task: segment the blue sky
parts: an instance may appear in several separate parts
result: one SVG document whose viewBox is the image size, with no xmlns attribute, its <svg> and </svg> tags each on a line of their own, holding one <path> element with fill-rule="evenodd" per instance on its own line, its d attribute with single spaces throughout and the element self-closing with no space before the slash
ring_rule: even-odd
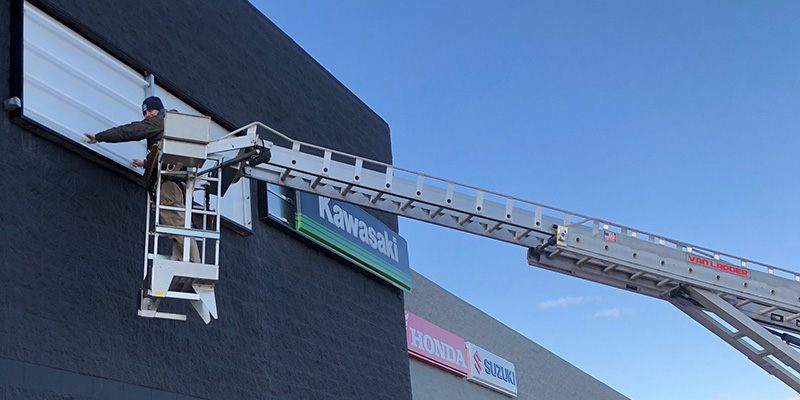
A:
<svg viewBox="0 0 800 400">
<path fill-rule="evenodd" d="M 799 191 L 800 55 L 800 2 L 708 1 L 505 1 L 501 2 L 451 1 L 286 0 L 253 2 L 256 6 L 390 125 L 396 165 L 615 222 L 798 271 L 798 215 L 793 212 Z M 412 268 L 630 398 L 637 399 L 800 399 L 799 395 L 666 302 L 527 266 L 523 248 L 403 219 L 400 233 L 408 240 Z"/>
</svg>

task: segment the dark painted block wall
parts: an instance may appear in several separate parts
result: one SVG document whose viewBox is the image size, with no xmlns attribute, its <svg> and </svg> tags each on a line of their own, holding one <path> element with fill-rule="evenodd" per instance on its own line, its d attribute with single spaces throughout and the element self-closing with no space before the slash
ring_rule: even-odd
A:
<svg viewBox="0 0 800 400">
<path fill-rule="evenodd" d="M 288 235 L 285 231 L 257 222 L 252 237 L 223 230 L 221 279 L 217 287 L 220 320 L 207 328 L 187 303 L 174 305 L 172 311 L 189 314 L 188 322 L 144 319 L 136 316 L 136 295 L 140 286 L 146 200 L 144 189 L 120 174 L 15 124 L 2 114 L 0 126 L 0 284 L 0 400 L 38 398 L 108 399 L 112 398 L 201 399 L 410 399 L 409 365 L 405 349 L 402 292 Z M 56 0 L 48 2 L 233 124 L 262 120 L 297 138 L 390 162 L 388 126 L 248 3 L 240 1 L 113 2 Z M 9 54 L 9 12 L 0 12 L 0 54 Z M 9 64 L 0 61 L 0 97 L 9 98 Z M 10 0 L 0 0 L 0 10 L 8 10 Z"/>
</svg>

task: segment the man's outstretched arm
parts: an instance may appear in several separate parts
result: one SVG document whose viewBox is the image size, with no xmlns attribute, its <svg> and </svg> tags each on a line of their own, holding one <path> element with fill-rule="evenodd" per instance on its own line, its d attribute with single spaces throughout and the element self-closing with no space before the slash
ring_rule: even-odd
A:
<svg viewBox="0 0 800 400">
<path fill-rule="evenodd" d="M 86 133 L 84 135 L 90 145 L 98 142 L 108 142 L 113 143 L 120 142 L 137 141 L 156 137 L 163 132 L 163 116 L 158 116 L 112 128 L 106 130 L 96 134 Z"/>
</svg>

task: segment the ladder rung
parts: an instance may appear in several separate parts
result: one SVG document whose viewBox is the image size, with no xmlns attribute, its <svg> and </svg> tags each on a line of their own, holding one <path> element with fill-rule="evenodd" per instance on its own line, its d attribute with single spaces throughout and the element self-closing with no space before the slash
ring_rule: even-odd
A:
<svg viewBox="0 0 800 400">
<path fill-rule="evenodd" d="M 589 260 L 590 258 L 589 256 L 585 256 L 579 260 L 574 264 L 577 266 L 579 266 Z"/>
<path fill-rule="evenodd" d="M 168 206 L 161 205 L 157 207 L 161 210 L 183 211 L 185 211 L 185 209 L 184 207 L 180 207 Z"/>
<path fill-rule="evenodd" d="M 405 211 L 414 201 L 413 199 L 409 199 L 401 205 L 399 209 L 400 209 L 401 212 L 405 212 Z"/>
<path fill-rule="evenodd" d="M 785 317 L 785 321 L 787 321 L 788 322 L 798 318 L 800 318 L 800 313 L 796 313 Z"/>
<path fill-rule="evenodd" d="M 736 304 L 735 305 L 736 308 L 740 308 L 752 302 L 752 300 L 750 299 L 746 299 L 741 301 Z"/>
<path fill-rule="evenodd" d="M 196 209 L 192 209 L 191 213 L 193 214 L 210 215 L 216 216 L 218 214 L 216 210 L 208 210 Z"/>
<path fill-rule="evenodd" d="M 152 292 L 154 291 L 149 289 L 148 296 L 154 298 L 171 298 L 189 300 L 199 300 L 199 295 L 196 293 L 187 292 L 171 291 L 167 291 L 161 295 L 161 292 Z"/>
<path fill-rule="evenodd" d="M 203 230 L 191 229 L 175 227 L 171 226 L 160 225 L 155 227 L 155 232 L 163 234 L 170 234 L 186 236 L 200 238 L 215 239 L 219 239 L 220 235 L 219 232 Z"/>
<path fill-rule="evenodd" d="M 168 298 L 172 298 L 190 300 L 199 300 L 200 298 L 198 294 L 196 293 L 192 293 L 173 291 L 167 291 L 164 297 Z"/>
<path fill-rule="evenodd" d="M 171 206 L 162 205 L 158 206 L 159 210 L 163 210 L 180 211 L 184 211 L 186 210 L 185 207 L 179 207 Z"/>
<path fill-rule="evenodd" d="M 770 355 L 774 355 L 774 353 L 769 351 L 765 349 L 762 349 L 762 350 L 754 352 L 754 355 L 757 357 L 761 358 L 765 358 Z"/>
<path fill-rule="evenodd" d="M 777 309 L 779 307 L 775 306 L 772 306 L 768 307 L 758 311 L 759 312 L 757 313 L 762 315 L 773 311 Z"/>
<path fill-rule="evenodd" d="M 166 319 L 184 321 L 187 319 L 186 315 L 180 314 L 159 312 L 155 311 L 145 310 L 139 310 L 138 315 L 142 317 Z"/>
<path fill-rule="evenodd" d="M 172 171 L 165 170 L 161 170 L 160 174 L 163 176 L 189 176 L 190 172 L 185 170 L 181 171 L 182 170 L 170 170 Z"/>
<path fill-rule="evenodd" d="M 202 209 L 192 208 L 191 213 L 193 214 L 212 215 L 216 216 L 218 214 L 216 210 L 206 210 Z M 182 207 L 166 206 L 159 206 L 159 210 L 166 210 L 184 212 L 187 210 Z"/>
<path fill-rule="evenodd" d="M 547 255 L 547 257 L 551 259 L 559 254 L 564 251 L 561 249 L 555 249 L 555 250 Z"/>
<path fill-rule="evenodd" d="M 215 216 L 219 215 L 219 212 L 216 210 L 193 209 L 191 213 L 193 214 L 197 214 Z"/>
</svg>

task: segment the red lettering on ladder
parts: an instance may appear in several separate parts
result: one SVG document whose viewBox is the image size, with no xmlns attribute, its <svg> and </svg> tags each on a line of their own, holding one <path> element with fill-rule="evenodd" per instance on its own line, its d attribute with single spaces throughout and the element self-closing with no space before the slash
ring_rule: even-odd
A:
<svg viewBox="0 0 800 400">
<path fill-rule="evenodd" d="M 717 261 L 705 259 L 697 256 L 687 255 L 689 261 L 698 264 L 706 266 L 713 268 L 724 270 L 724 271 L 747 277 L 748 276 L 748 270 L 741 268 L 725 264 Z"/>
</svg>

